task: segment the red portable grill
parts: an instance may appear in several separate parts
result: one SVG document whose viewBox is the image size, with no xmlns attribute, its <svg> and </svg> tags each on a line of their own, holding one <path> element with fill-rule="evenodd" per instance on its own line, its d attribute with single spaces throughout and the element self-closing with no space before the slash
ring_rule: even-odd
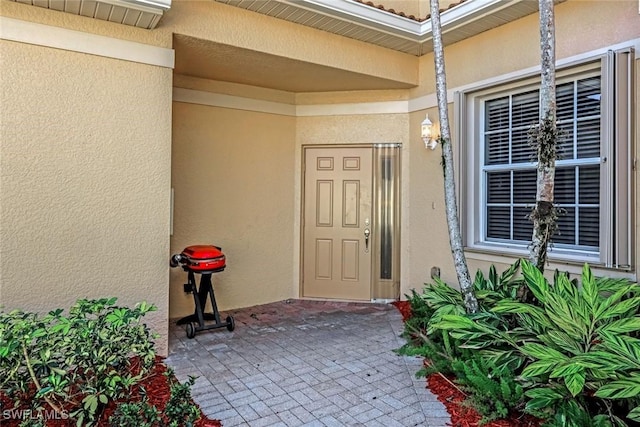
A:
<svg viewBox="0 0 640 427">
<path fill-rule="evenodd" d="M 195 309 L 194 314 L 185 317 L 177 321 L 178 325 L 185 325 L 186 334 L 188 338 L 193 338 L 197 332 L 204 330 L 215 329 L 226 327 L 229 331 L 234 331 L 235 325 L 233 317 L 229 315 L 222 323 L 217 306 L 211 279 L 212 274 L 223 271 L 226 267 L 226 258 L 219 247 L 211 245 L 194 245 L 186 248 L 179 254 L 173 255 L 170 260 L 170 267 L 176 267 L 180 265 L 188 274 L 188 282 L 184 286 L 185 293 L 193 293 Z M 210 299 L 213 312 L 209 313 L 205 312 L 207 299 Z M 196 285 L 195 274 L 201 274 L 199 289 Z M 205 324 L 205 320 L 214 320 L 213 324 Z"/>
</svg>

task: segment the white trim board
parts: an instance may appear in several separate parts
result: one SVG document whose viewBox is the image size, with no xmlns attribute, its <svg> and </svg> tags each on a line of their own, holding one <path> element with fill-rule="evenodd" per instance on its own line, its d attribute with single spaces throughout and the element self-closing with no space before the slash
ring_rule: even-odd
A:
<svg viewBox="0 0 640 427">
<path fill-rule="evenodd" d="M 385 101 L 381 102 L 353 103 L 313 105 L 296 105 L 296 116 L 301 117 L 338 115 L 342 116 L 347 115 L 393 114 L 404 113 L 409 112 L 409 101 Z"/>
<path fill-rule="evenodd" d="M 294 105 L 276 102 L 260 100 L 255 99 L 203 91 L 174 87 L 173 90 L 173 101 L 194 104 L 225 108 L 290 116 L 296 116 L 296 106 Z"/>
<path fill-rule="evenodd" d="M 174 69 L 175 60 L 174 49 L 155 46 L 67 29 L 5 17 L 0 17 L 0 39 L 36 45 L 83 53 Z"/>
<path fill-rule="evenodd" d="M 255 99 L 196 90 L 173 87 L 173 101 L 194 104 L 242 110 L 297 117 L 360 115 L 375 114 L 393 114 L 409 112 L 409 101 L 397 101 L 379 102 L 312 105 L 296 105 Z"/>
</svg>

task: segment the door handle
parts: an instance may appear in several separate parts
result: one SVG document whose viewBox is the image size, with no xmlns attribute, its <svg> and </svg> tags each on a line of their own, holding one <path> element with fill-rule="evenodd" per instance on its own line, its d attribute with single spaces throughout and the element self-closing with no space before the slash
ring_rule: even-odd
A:
<svg viewBox="0 0 640 427">
<path fill-rule="evenodd" d="M 369 238 L 370 234 L 370 230 L 369 228 L 365 228 L 364 232 L 365 240 L 365 252 L 368 252 Z"/>
</svg>

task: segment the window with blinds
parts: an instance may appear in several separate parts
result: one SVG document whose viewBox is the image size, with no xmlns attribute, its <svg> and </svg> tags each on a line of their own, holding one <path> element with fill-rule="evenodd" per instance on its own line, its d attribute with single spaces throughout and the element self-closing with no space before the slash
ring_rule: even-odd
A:
<svg viewBox="0 0 640 427">
<path fill-rule="evenodd" d="M 631 269 L 633 256 L 633 213 L 632 163 L 634 52 L 631 47 L 596 55 L 558 68 L 556 91 L 557 125 L 560 132 L 554 194 L 555 204 L 560 210 L 558 229 L 552 240 L 548 258 L 565 261 L 588 262 L 612 268 Z M 529 140 L 529 132 L 538 123 L 540 115 L 540 91 L 539 74 L 533 73 L 490 84 L 455 94 L 457 132 L 461 140 L 461 210 L 463 238 L 468 249 L 527 257 L 533 229 L 529 216 L 536 202 L 536 154 Z"/>
<path fill-rule="evenodd" d="M 484 158 L 483 175 L 486 191 L 486 240 L 529 242 L 532 235 L 532 224 L 528 217 L 535 203 L 536 195 L 536 177 L 535 152 L 530 144 L 528 134 L 531 128 L 538 123 L 539 111 L 539 89 L 534 89 L 484 101 Z M 601 88 L 599 76 L 572 80 L 558 85 L 556 90 L 558 127 L 561 131 L 555 182 L 555 202 L 561 213 L 558 223 L 558 231 L 553 238 L 555 244 L 597 252 L 599 247 L 600 129 Z"/>
</svg>

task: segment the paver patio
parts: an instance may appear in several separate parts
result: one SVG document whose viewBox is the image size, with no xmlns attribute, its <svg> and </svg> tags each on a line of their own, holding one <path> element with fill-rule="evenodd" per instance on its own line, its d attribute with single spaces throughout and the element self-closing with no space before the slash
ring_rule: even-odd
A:
<svg viewBox="0 0 640 427">
<path fill-rule="evenodd" d="M 185 381 L 189 375 L 199 376 L 192 389 L 193 397 L 208 418 L 221 420 L 225 427 L 240 426 L 414 426 L 445 427 L 451 420 L 445 408 L 427 388 L 424 378 L 416 379 L 415 372 L 421 367 L 422 359 L 396 355 L 393 350 L 403 345 L 401 314 L 391 304 L 373 304 L 288 300 L 223 313 L 223 318 L 230 314 L 235 318 L 236 328 L 232 333 L 224 329 L 199 332 L 193 340 L 187 338 L 183 327 L 172 323 L 167 364 L 174 369 L 178 380 Z"/>
</svg>

